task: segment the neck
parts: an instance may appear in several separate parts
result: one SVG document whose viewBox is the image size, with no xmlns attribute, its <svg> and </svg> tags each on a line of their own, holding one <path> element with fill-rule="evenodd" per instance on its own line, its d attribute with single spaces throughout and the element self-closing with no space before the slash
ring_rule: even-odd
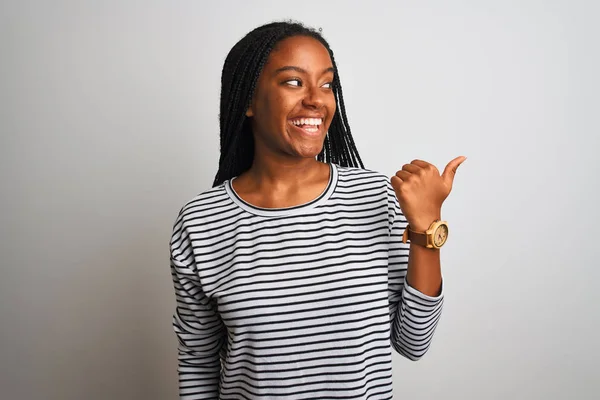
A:
<svg viewBox="0 0 600 400">
<path fill-rule="evenodd" d="M 287 158 L 283 159 L 271 158 L 261 158 L 255 156 L 252 166 L 247 172 L 248 176 L 258 187 L 267 188 L 271 190 L 286 189 L 300 187 L 307 183 L 314 182 L 315 178 L 320 176 L 324 163 L 318 161 L 312 158 L 301 158 L 293 159 Z"/>
</svg>

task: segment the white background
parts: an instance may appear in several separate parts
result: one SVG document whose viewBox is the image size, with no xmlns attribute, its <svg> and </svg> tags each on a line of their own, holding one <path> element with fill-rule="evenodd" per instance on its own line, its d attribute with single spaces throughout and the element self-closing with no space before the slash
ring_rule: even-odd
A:
<svg viewBox="0 0 600 400">
<path fill-rule="evenodd" d="M 268 21 L 292 18 L 323 30 L 336 55 L 353 135 L 366 167 L 389 175 L 418 157 L 442 167 L 455 156 L 466 155 L 442 214 L 452 228 L 442 256 L 446 295 L 445 310 L 429 353 L 417 363 L 394 357 L 395 396 L 401 399 L 590 399 L 599 397 L 599 271 L 598 250 L 599 139 L 600 3 L 593 1 L 298 1 L 39 1 L 3 1 L 0 6 L 0 235 L 0 398 L 10 400 L 176 399 L 176 341 L 171 326 L 174 298 L 168 262 L 168 244 L 174 219 L 183 203 L 211 186 L 217 167 L 219 147 L 218 114 L 220 73 L 227 51 L 249 30 Z"/>
</svg>

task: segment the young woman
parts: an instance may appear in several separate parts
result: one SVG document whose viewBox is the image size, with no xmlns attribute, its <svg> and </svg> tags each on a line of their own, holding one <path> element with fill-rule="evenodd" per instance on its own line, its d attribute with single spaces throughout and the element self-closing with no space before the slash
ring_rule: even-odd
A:
<svg viewBox="0 0 600 400">
<path fill-rule="evenodd" d="M 351 136 L 333 52 L 321 34 L 298 23 L 280 22 L 264 25 L 250 32 L 232 48 L 223 66 L 220 114 L 221 156 L 213 187 L 195 196 L 182 207 L 175 223 L 170 246 L 172 272 L 177 302 L 173 323 L 179 343 L 179 386 L 182 399 L 392 399 L 391 349 L 412 360 L 418 360 L 428 349 L 442 310 L 443 298 L 439 250 L 447 238 L 447 224 L 441 220 L 441 205 L 450 192 L 455 171 L 465 157 L 453 159 L 441 175 L 433 165 L 419 159 L 407 164 L 391 178 L 364 168 Z"/>
</svg>

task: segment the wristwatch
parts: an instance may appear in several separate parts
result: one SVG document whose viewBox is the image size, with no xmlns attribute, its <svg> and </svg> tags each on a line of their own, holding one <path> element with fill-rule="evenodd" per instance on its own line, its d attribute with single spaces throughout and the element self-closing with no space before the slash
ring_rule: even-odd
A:
<svg viewBox="0 0 600 400">
<path fill-rule="evenodd" d="M 425 232 L 416 232 L 410 229 L 410 225 L 407 225 L 402 238 L 403 243 L 407 243 L 407 240 L 415 244 L 429 248 L 439 249 L 444 245 L 448 237 L 448 226 L 447 222 L 436 219 Z"/>
</svg>

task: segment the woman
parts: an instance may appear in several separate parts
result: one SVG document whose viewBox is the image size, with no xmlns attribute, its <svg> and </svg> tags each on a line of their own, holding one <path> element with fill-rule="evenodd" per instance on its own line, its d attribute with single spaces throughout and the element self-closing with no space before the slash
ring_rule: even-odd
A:
<svg viewBox="0 0 600 400">
<path fill-rule="evenodd" d="M 221 156 L 213 187 L 185 203 L 175 223 L 171 243 L 171 266 L 177 302 L 173 323 L 179 342 L 179 385 L 181 398 L 245 399 L 266 398 L 307 399 L 392 399 L 391 348 L 413 361 L 422 357 L 429 347 L 441 313 L 443 299 L 439 249 L 445 240 L 446 225 L 440 222 L 442 201 L 448 196 L 456 169 L 465 158 L 453 159 L 441 176 L 433 165 L 417 159 L 389 179 L 384 175 L 364 168 L 353 142 L 345 112 L 341 86 L 332 50 L 319 33 L 298 23 L 276 22 L 254 29 L 232 48 L 223 67 L 220 116 Z M 427 240 L 425 230 L 436 227 Z M 420 239 L 437 242 L 433 247 Z"/>
</svg>

